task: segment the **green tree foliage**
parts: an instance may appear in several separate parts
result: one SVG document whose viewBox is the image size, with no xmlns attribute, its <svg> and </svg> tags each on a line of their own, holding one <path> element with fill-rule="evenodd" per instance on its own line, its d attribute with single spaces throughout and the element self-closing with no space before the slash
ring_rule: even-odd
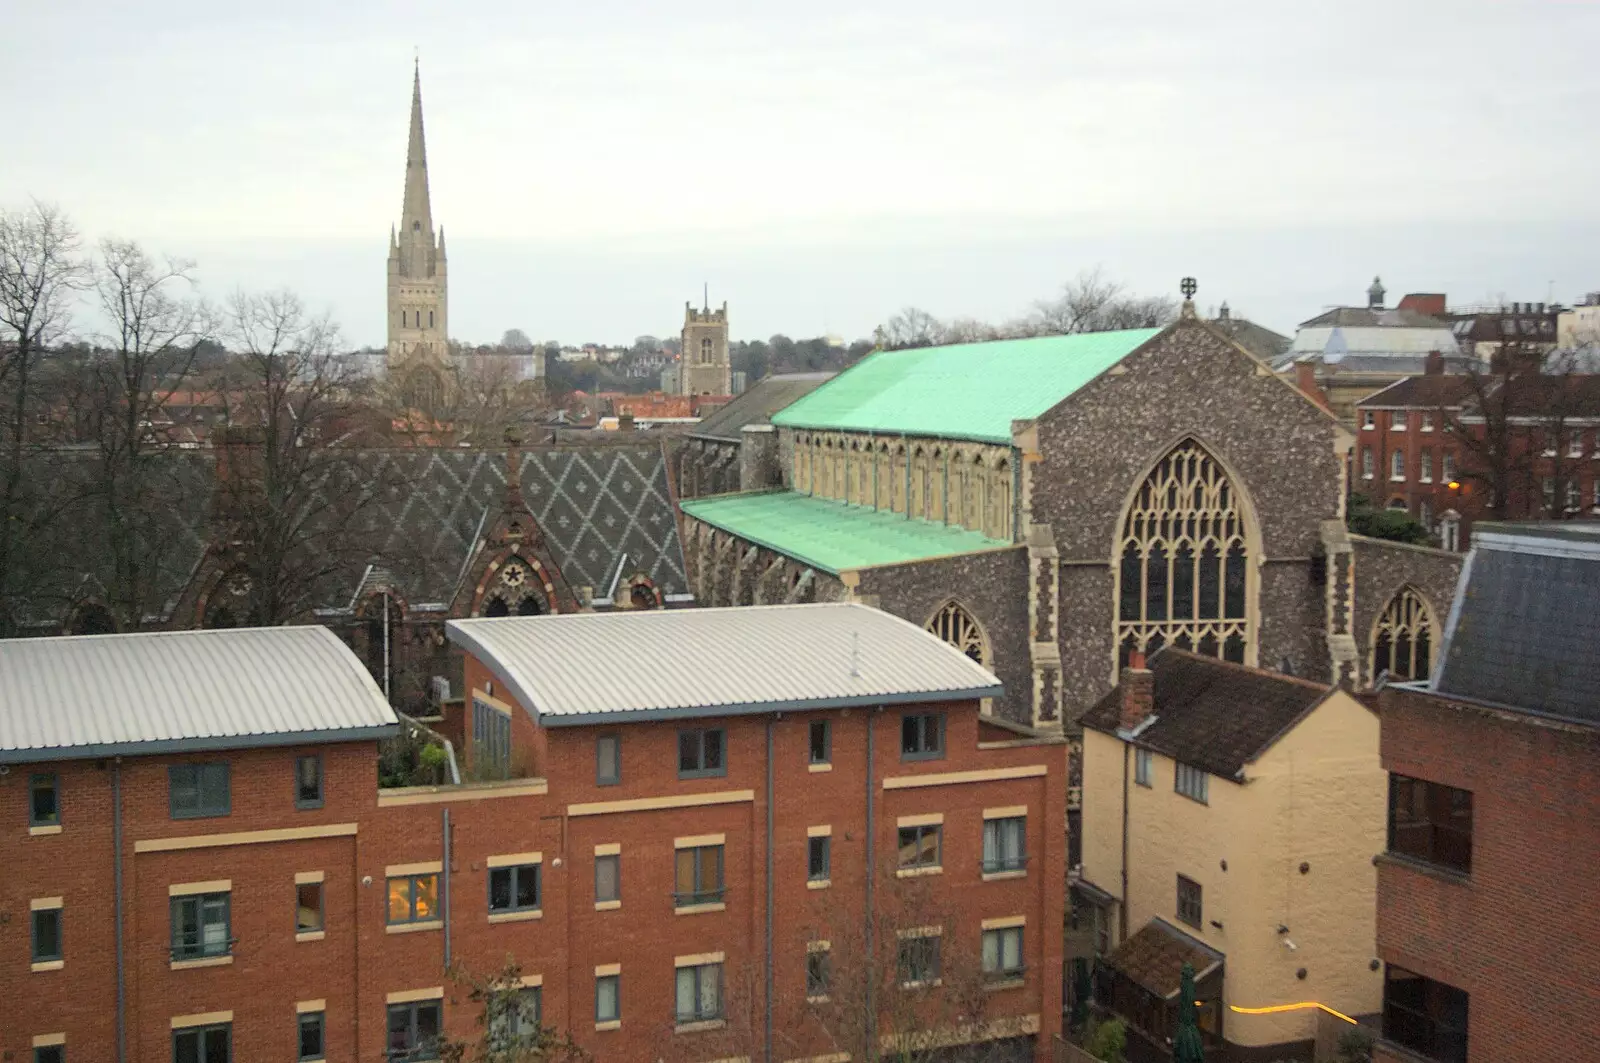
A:
<svg viewBox="0 0 1600 1063">
<path fill-rule="evenodd" d="M 1426 527 L 1405 511 L 1376 507 L 1367 496 L 1357 493 L 1350 496 L 1347 507 L 1347 526 L 1351 532 L 1364 536 L 1411 544 L 1427 545 L 1432 539 Z"/>
<path fill-rule="evenodd" d="M 1127 1040 L 1127 1026 L 1121 1019 L 1112 1019 L 1091 1023 L 1085 1042 L 1085 1047 L 1088 1052 L 1103 1063 L 1125 1063 L 1125 1055 Z"/>
</svg>

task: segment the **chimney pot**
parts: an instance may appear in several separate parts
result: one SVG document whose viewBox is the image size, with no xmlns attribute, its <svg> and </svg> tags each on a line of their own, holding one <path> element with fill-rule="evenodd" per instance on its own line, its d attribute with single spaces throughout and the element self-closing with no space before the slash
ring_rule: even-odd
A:
<svg viewBox="0 0 1600 1063">
<path fill-rule="evenodd" d="M 1124 730 L 1133 730 L 1151 715 L 1153 708 L 1153 673 L 1147 669 L 1143 652 L 1134 651 L 1130 656 L 1128 666 L 1121 674 L 1119 682 L 1120 699 L 1119 726 Z"/>
</svg>

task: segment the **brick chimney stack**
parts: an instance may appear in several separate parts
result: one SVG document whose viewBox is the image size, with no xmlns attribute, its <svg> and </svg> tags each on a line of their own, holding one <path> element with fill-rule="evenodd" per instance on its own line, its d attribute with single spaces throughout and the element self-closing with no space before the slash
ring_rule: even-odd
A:
<svg viewBox="0 0 1600 1063">
<path fill-rule="evenodd" d="M 1325 409 L 1329 408 L 1327 398 L 1320 387 L 1316 379 L 1316 365 L 1307 359 L 1295 363 L 1296 375 L 1296 386 L 1304 395 Z"/>
<path fill-rule="evenodd" d="M 1119 682 L 1120 700 L 1119 726 L 1124 730 L 1130 731 L 1138 727 L 1153 711 L 1154 689 L 1153 674 L 1146 666 L 1146 662 L 1143 652 L 1134 651 L 1130 656 L 1128 667 L 1122 671 Z"/>
<path fill-rule="evenodd" d="M 1441 351 L 1433 350 L 1427 354 L 1425 364 L 1425 376 L 1442 375 L 1444 370 L 1444 357 Z"/>
</svg>

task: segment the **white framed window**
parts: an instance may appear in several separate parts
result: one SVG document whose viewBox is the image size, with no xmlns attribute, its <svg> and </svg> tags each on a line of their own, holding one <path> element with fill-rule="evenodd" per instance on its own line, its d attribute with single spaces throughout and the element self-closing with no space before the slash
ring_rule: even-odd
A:
<svg viewBox="0 0 1600 1063">
<path fill-rule="evenodd" d="M 1390 466 L 1390 477 L 1392 481 L 1405 481 L 1405 455 L 1403 451 L 1395 451 L 1391 453 Z"/>
<path fill-rule="evenodd" d="M 1554 477 L 1543 477 L 1541 484 L 1542 501 L 1546 512 L 1554 508 L 1556 495 Z"/>
<path fill-rule="evenodd" d="M 1565 507 L 1568 512 L 1575 512 L 1581 508 L 1581 487 L 1575 478 L 1568 481 L 1565 491 Z"/>
<path fill-rule="evenodd" d="M 1374 478 L 1374 457 L 1371 447 L 1363 447 L 1361 457 L 1361 474 L 1363 479 L 1370 480 Z"/>
<path fill-rule="evenodd" d="M 1568 456 L 1574 458 L 1580 458 L 1584 455 L 1583 436 L 1582 431 L 1576 431 L 1569 437 Z"/>
<path fill-rule="evenodd" d="M 1432 432 L 1434 429 L 1434 418 L 1432 412 L 1420 412 L 1419 417 L 1420 423 L 1419 430 L 1423 432 Z"/>
<path fill-rule="evenodd" d="M 1447 450 L 1442 459 L 1442 469 L 1443 479 L 1448 482 L 1457 480 L 1455 455 Z"/>
<path fill-rule="evenodd" d="M 1403 431 L 1407 430 L 1408 424 L 1408 412 L 1404 410 L 1391 411 L 1390 418 L 1390 427 L 1391 431 Z"/>
<path fill-rule="evenodd" d="M 1449 551 L 1458 552 L 1460 548 L 1460 516 L 1450 515 L 1441 518 L 1439 530 L 1442 548 Z M 1600 505 L 1600 492 L 1597 492 L 1597 505 Z"/>
<path fill-rule="evenodd" d="M 1426 483 L 1431 483 L 1433 479 L 1433 454 L 1431 450 L 1422 450 L 1419 456 L 1419 481 Z"/>
<path fill-rule="evenodd" d="M 1135 750 L 1135 783 L 1148 788 L 1152 786 L 1152 769 L 1153 755 L 1151 750 L 1140 748 Z"/>
<path fill-rule="evenodd" d="M 1208 774 L 1201 769 L 1180 762 L 1175 764 L 1175 791 L 1199 803 L 1208 804 Z"/>
<path fill-rule="evenodd" d="M 1369 409 L 1362 412 L 1362 426 L 1364 430 L 1373 430 L 1375 427 L 1375 413 Z"/>
</svg>

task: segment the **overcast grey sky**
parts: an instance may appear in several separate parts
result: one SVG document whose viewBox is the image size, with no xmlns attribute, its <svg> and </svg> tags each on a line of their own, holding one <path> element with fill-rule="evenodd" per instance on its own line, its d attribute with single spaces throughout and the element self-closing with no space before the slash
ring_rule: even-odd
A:
<svg viewBox="0 0 1600 1063">
<path fill-rule="evenodd" d="M 400 210 L 413 47 L 420 48 L 434 214 L 449 236 L 452 331 L 462 339 L 491 340 L 513 325 L 540 339 L 625 341 L 640 333 L 674 334 L 703 280 L 730 305 L 735 336 L 865 334 L 896 309 L 914 303 L 942 316 L 1010 317 L 1094 264 L 1145 291 L 1173 291 L 1182 274 L 1198 277 L 1202 307 L 1221 301 L 1284 332 L 1330 303 L 1357 301 L 1376 272 L 1392 291 L 1447 291 L 1454 301 L 1574 299 L 1599 287 L 1600 2 L 1226 0 L 1212 4 L 1022 0 L 591 2 L 452 3 L 151 1 L 141 4 L 0 0 L 0 96 L 10 104 L 0 168 L 0 204 L 37 196 L 64 206 L 88 235 L 121 234 L 198 260 L 205 291 L 286 285 L 335 312 L 353 344 L 382 343 L 387 235 Z"/>
</svg>

